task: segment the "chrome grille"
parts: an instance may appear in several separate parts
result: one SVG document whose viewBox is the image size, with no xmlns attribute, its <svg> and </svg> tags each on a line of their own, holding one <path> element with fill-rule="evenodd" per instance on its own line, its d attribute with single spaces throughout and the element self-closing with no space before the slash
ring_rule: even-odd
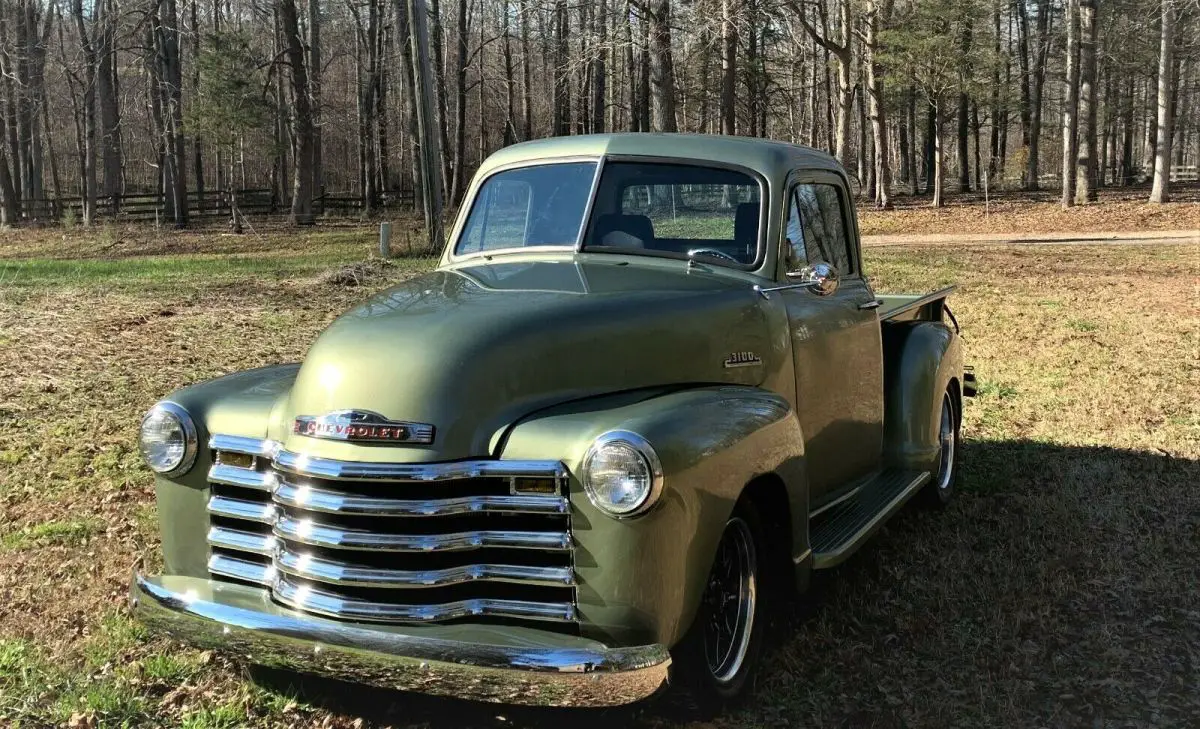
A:
<svg viewBox="0 0 1200 729">
<path fill-rule="evenodd" d="M 475 461 L 427 464 L 394 464 L 336 461 L 287 452 L 272 442 L 215 434 L 208 444 L 215 454 L 209 474 L 209 571 L 213 578 L 259 584 L 269 589 L 275 601 L 295 609 L 336 618 L 386 622 L 434 622 L 458 620 L 536 620 L 575 624 L 575 583 L 565 469 L 560 463 L 541 461 Z"/>
</svg>

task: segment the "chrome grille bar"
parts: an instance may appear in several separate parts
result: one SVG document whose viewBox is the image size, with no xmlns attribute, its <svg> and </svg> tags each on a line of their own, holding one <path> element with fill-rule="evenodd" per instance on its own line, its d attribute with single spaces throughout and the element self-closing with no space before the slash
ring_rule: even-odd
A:
<svg viewBox="0 0 1200 729">
<path fill-rule="evenodd" d="M 310 545 L 351 550 L 402 552 L 466 551 L 488 547 L 523 548 L 550 550 L 566 550 L 570 548 L 570 535 L 566 532 L 552 532 L 486 530 L 441 534 L 402 534 L 346 529 L 325 525 L 283 514 L 277 519 L 274 530 L 277 537 Z"/>
<path fill-rule="evenodd" d="M 279 447 L 278 442 L 241 436 L 215 434 L 210 437 L 209 448 L 215 451 L 225 451 L 267 458 L 273 458 Z"/>
<path fill-rule="evenodd" d="M 277 544 L 276 538 L 271 535 L 246 532 L 219 526 L 211 526 L 207 535 L 207 541 L 210 546 L 268 556 L 273 555 Z"/>
<path fill-rule="evenodd" d="M 492 477 L 511 478 L 547 478 L 564 479 L 568 475 L 565 468 L 559 461 L 491 460 L 432 463 L 380 463 L 331 460 L 280 450 L 275 457 L 275 464 L 279 469 L 295 474 L 335 480 L 374 480 L 428 482 Z"/>
<path fill-rule="evenodd" d="M 273 524 L 276 518 L 276 507 L 270 503 L 250 501 L 218 495 L 212 495 L 208 501 L 207 510 L 209 514 L 229 518 L 240 519 L 267 524 Z"/>
<path fill-rule="evenodd" d="M 274 496 L 276 503 L 322 513 L 388 516 L 440 516 L 492 512 L 543 514 L 566 514 L 569 508 L 568 499 L 557 495 L 484 495 L 445 499 L 403 500 L 392 498 L 364 496 L 282 482 L 277 488 Z"/>
<path fill-rule="evenodd" d="M 437 570 L 408 571 L 358 566 L 298 553 L 285 549 L 276 556 L 276 566 L 281 573 L 331 584 L 358 587 L 403 588 L 437 587 L 480 581 L 495 581 L 558 587 L 568 587 L 575 584 L 572 568 L 566 567 L 538 567 L 522 565 L 490 564 L 475 564 Z"/>
<path fill-rule="evenodd" d="M 290 607 L 333 617 L 386 622 L 431 622 L 478 616 L 496 616 L 558 621 L 572 621 L 576 619 L 575 607 L 570 603 L 554 603 L 480 598 L 437 604 L 410 605 L 376 602 L 351 598 L 345 598 L 304 585 L 297 585 L 280 576 L 273 585 L 272 592 L 276 600 Z"/>
<path fill-rule="evenodd" d="M 272 584 L 275 576 L 275 569 L 272 565 L 238 559 L 220 553 L 216 553 L 210 556 L 207 565 L 210 573 L 236 579 L 268 586 Z"/>
<path fill-rule="evenodd" d="M 211 483 L 241 487 L 269 493 L 275 488 L 276 478 L 274 474 L 261 472 L 247 468 L 218 463 L 211 466 L 207 480 Z"/>
</svg>

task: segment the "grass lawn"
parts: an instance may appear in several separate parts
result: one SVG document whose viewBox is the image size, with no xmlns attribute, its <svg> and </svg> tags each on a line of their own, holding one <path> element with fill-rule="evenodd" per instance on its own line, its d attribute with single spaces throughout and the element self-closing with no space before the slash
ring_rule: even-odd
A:
<svg viewBox="0 0 1200 729">
<path fill-rule="evenodd" d="M 820 579 L 783 628 L 748 707 L 716 720 L 716 726 L 1045 726 L 1187 724 L 1200 714 L 1200 308 L 1196 303 L 1200 250 L 1184 244 L 1162 246 L 873 248 L 866 262 L 880 291 L 921 291 L 956 282 L 962 287 L 951 301 L 981 383 L 979 396 L 966 404 L 960 498 L 943 514 L 907 509 L 849 563 Z M 158 397 L 183 384 L 254 366 L 298 360 L 322 326 L 370 290 L 432 265 L 421 258 L 355 272 L 363 287 L 339 285 L 329 271 L 368 258 L 374 242 L 370 232 L 271 233 L 237 238 L 172 234 L 150 243 L 114 229 L 98 236 L 16 233 L 0 250 L 0 726 L 494 727 L 570 723 L 600 726 L 677 727 L 688 713 L 668 699 L 623 712 L 536 712 L 317 684 L 325 698 L 300 698 L 278 675 L 254 684 L 223 658 L 146 635 L 123 608 L 131 568 L 141 560 L 155 567 L 158 536 L 152 487 L 134 442 L 138 418 Z"/>
</svg>

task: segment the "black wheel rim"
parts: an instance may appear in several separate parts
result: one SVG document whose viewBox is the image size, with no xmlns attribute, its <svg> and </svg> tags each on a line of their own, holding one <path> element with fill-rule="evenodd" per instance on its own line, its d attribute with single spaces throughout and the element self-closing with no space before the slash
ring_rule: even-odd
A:
<svg viewBox="0 0 1200 729">
<path fill-rule="evenodd" d="M 748 525 L 743 519 L 735 517 L 728 522 L 720 543 L 703 600 L 706 608 L 706 620 L 704 626 L 704 651 L 710 673 L 718 683 L 728 683 L 735 679 L 743 667 L 752 635 L 757 594 L 757 565 L 754 541 Z"/>
</svg>

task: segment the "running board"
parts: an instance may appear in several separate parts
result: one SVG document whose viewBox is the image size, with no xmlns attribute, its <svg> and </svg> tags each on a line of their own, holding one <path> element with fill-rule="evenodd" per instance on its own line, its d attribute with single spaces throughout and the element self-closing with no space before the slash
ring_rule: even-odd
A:
<svg viewBox="0 0 1200 729">
<path fill-rule="evenodd" d="M 889 469 L 862 487 L 854 496 L 811 519 L 809 529 L 815 569 L 831 568 L 845 561 L 863 544 L 930 479 L 930 473 Z"/>
</svg>

